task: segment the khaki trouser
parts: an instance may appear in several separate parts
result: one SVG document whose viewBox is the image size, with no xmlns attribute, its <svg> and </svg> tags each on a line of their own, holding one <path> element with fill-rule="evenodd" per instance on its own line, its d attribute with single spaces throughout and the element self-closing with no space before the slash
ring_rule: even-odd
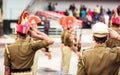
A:
<svg viewBox="0 0 120 75">
<path fill-rule="evenodd" d="M 63 67 L 63 59 L 64 57 L 63 52 L 64 44 L 62 44 L 61 47 L 62 58 L 61 59 L 61 70 Z"/>
<path fill-rule="evenodd" d="M 62 59 L 61 66 L 63 73 L 63 75 L 67 75 L 69 71 L 69 67 L 70 63 L 71 55 L 72 50 L 67 46 L 62 46 Z"/>
<path fill-rule="evenodd" d="M 11 73 L 11 75 L 32 75 L 32 72 L 24 72 L 18 73 L 20 72 L 16 73 Z"/>
</svg>

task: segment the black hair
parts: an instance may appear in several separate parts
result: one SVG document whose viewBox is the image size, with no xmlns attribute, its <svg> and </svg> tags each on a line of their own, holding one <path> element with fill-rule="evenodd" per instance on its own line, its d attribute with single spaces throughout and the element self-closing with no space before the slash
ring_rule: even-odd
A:
<svg viewBox="0 0 120 75">
<path fill-rule="evenodd" d="M 17 32 L 18 36 L 23 39 L 25 39 L 27 36 L 28 35 L 23 33 Z"/>
<path fill-rule="evenodd" d="M 107 39 L 107 35 L 104 37 L 99 37 L 93 36 L 96 42 L 99 43 L 105 43 L 105 42 Z"/>
<path fill-rule="evenodd" d="M 68 30 L 70 30 L 69 26 L 67 29 Z"/>
<path fill-rule="evenodd" d="M 113 28 L 114 27 L 118 27 L 116 28 L 120 27 L 120 25 L 116 23 L 112 23 Z"/>
</svg>

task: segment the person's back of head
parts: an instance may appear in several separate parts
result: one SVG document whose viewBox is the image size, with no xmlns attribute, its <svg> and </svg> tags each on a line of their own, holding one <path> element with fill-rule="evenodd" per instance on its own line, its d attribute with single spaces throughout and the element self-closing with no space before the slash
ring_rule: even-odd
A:
<svg viewBox="0 0 120 75">
<path fill-rule="evenodd" d="M 108 26 L 101 22 L 98 22 L 92 26 L 92 31 L 94 39 L 97 43 L 105 43 L 106 39 L 107 41 L 108 33 L 109 33 Z"/>
<path fill-rule="evenodd" d="M 25 39 L 27 36 L 27 34 L 22 34 L 24 33 L 17 32 L 17 37 L 22 38 L 20 39 Z"/>
<path fill-rule="evenodd" d="M 118 17 L 115 17 L 111 18 L 112 27 L 114 27 L 119 28 L 120 26 L 120 18 Z"/>
</svg>

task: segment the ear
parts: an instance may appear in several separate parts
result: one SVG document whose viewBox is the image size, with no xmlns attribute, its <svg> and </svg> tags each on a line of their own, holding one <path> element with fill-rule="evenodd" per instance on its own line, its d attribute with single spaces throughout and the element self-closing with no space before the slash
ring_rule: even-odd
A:
<svg viewBox="0 0 120 75">
<path fill-rule="evenodd" d="M 111 36 L 107 35 L 107 39 L 106 39 L 107 41 L 110 37 Z"/>
<path fill-rule="evenodd" d="M 95 41 L 94 36 L 92 36 L 92 40 Z"/>
</svg>

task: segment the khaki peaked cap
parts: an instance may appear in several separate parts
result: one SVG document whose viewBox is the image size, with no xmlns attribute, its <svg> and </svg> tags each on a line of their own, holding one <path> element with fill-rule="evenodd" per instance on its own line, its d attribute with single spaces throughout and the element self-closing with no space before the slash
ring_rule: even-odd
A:
<svg viewBox="0 0 120 75">
<path fill-rule="evenodd" d="M 108 35 L 109 32 L 108 27 L 107 25 L 101 22 L 98 22 L 92 26 L 92 32 L 94 36 L 99 37 L 106 37 L 104 36 Z"/>
</svg>

